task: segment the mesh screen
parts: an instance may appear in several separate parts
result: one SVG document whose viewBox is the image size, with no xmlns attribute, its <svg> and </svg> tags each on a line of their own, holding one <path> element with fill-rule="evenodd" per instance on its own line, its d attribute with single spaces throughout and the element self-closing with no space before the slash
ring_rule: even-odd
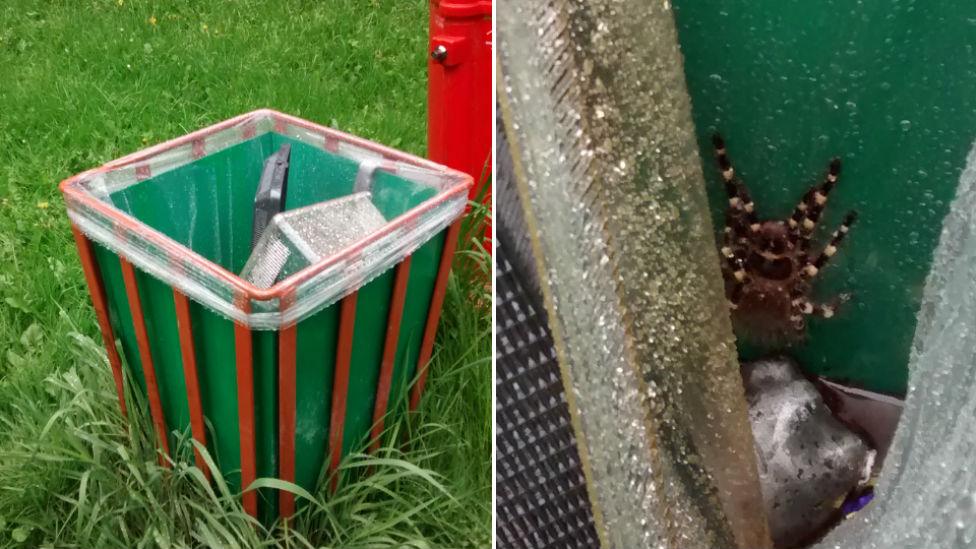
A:
<svg viewBox="0 0 976 549">
<path fill-rule="evenodd" d="M 498 548 L 590 548 L 599 546 L 594 527 L 585 485 L 555 353 L 540 299 L 527 289 L 519 272 L 512 267 L 504 240 L 499 239 L 496 251 L 497 262 L 496 281 L 497 355 L 496 376 L 497 530 Z"/>
</svg>

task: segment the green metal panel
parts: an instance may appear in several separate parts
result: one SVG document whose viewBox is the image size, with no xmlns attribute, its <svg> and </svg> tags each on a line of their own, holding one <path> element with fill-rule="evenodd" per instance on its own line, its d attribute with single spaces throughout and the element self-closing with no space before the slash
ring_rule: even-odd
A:
<svg viewBox="0 0 976 549">
<path fill-rule="evenodd" d="M 433 197 L 436 193 L 434 189 L 417 185 L 385 172 L 378 172 L 375 176 L 372 190 L 373 196 L 373 201 L 377 208 L 387 219 L 391 219 L 420 204 L 424 201 Z"/>
<path fill-rule="evenodd" d="M 331 414 L 332 388 L 339 322 L 339 307 L 334 305 L 300 322 L 296 329 L 296 400 L 295 483 L 305 487 L 314 487 L 326 459 L 329 425 Z"/>
<path fill-rule="evenodd" d="M 136 384 L 134 388 L 143 393 L 146 393 L 146 384 L 139 358 L 138 348 L 133 329 L 132 317 L 129 309 L 118 256 L 98 243 L 93 243 L 93 250 L 105 289 L 110 321 L 113 330 L 120 343 L 125 357 L 132 367 L 129 371 L 128 379 Z"/>
<path fill-rule="evenodd" d="M 339 320 L 339 305 L 334 305 L 298 323 L 296 338 L 297 361 L 296 368 L 296 483 L 304 487 L 313 487 L 326 460 L 328 429 L 331 414 L 332 386 Z M 355 443 L 362 443 L 371 425 L 375 394 L 375 385 L 379 370 L 393 272 L 389 271 L 362 289 L 358 297 L 356 321 L 346 425 L 344 432 L 344 451 L 357 450 Z M 406 385 L 415 373 L 417 357 L 444 241 L 442 232 L 416 251 L 413 256 L 392 379 L 390 410 L 404 397 Z M 372 353 L 363 352 L 360 345 L 372 345 Z"/>
<path fill-rule="evenodd" d="M 236 489 L 239 484 L 239 439 L 237 429 L 237 399 L 233 323 L 196 303 L 191 301 L 191 319 L 198 363 L 198 373 L 202 403 L 208 422 L 208 446 L 225 472 L 229 483 Z M 189 433 L 189 412 L 182 366 L 172 290 L 160 281 L 137 269 L 137 281 L 142 302 L 167 427 L 172 434 L 173 430 Z M 145 378 L 136 340 L 126 292 L 117 255 L 96 243 L 94 249 L 106 292 L 113 329 L 120 341 L 128 366 L 128 377 L 136 383 L 134 389 L 146 394 Z M 172 435 L 168 440 L 172 451 L 176 440 Z M 215 429 L 216 425 L 228 425 L 233 428 Z M 190 448 L 186 448 L 184 457 L 188 457 Z"/>
<path fill-rule="evenodd" d="M 674 4 L 695 120 L 711 195 L 716 226 L 721 228 L 724 199 L 713 164 L 709 135 L 718 129 L 726 138 L 735 168 L 750 188 L 761 218 L 786 218 L 807 187 L 822 177 L 831 156 L 842 156 L 844 163 L 840 184 L 832 195 L 818 233 L 822 242 L 848 209 L 858 209 L 861 218 L 816 286 L 816 296 L 825 299 L 842 292 L 852 292 L 855 298 L 832 320 L 811 320 L 808 341 L 790 352 L 814 372 L 879 391 L 901 394 L 906 390 L 908 355 L 923 285 L 942 223 L 976 131 L 976 3 L 966 0 L 931 3 L 871 0 L 854 3 L 837 1 L 674 0 Z M 754 356 L 757 350 L 740 348 L 744 356 Z"/>
<path fill-rule="evenodd" d="M 407 397 L 407 389 L 409 384 L 415 377 L 418 356 L 432 297 L 437 271 L 445 241 L 445 234 L 441 233 L 420 248 L 413 254 L 401 326 L 401 331 L 398 343 L 395 366 L 392 378 L 389 402 L 389 410 L 396 410 Z"/>
<path fill-rule="evenodd" d="M 355 161 L 344 158 L 281 135 L 271 133 L 263 136 L 271 141 L 266 154 L 274 152 L 285 142 L 290 143 L 291 147 L 286 210 L 294 209 L 352 194 L 359 165 Z"/>
<path fill-rule="evenodd" d="M 250 254 L 253 201 L 263 167 L 263 159 L 272 153 L 269 134 L 259 137 L 202 158 L 192 163 L 131 186 L 110 196 L 115 205 L 135 218 L 232 272 L 240 272 Z"/>
<path fill-rule="evenodd" d="M 358 167 L 355 162 L 277 134 L 266 134 L 112 194 L 116 206 L 210 260 L 236 272 L 243 268 L 250 250 L 253 197 L 265 158 L 286 141 L 292 144 L 287 207 L 292 209 L 352 193 Z M 296 337 L 296 483 L 312 491 L 326 458 L 338 325 L 338 303 L 299 322 Z M 191 316 L 202 404 L 208 427 L 208 445 L 233 490 L 240 487 L 240 448 L 238 426 L 236 358 L 233 322 L 192 301 Z M 376 385 L 385 335 L 394 276 L 391 269 L 360 289 L 356 316 L 343 451 L 360 450 L 371 427 Z M 137 269 L 137 277 L 168 430 L 189 433 L 189 412 L 171 287 Z M 391 406 L 402 397 L 407 379 L 412 378 L 444 240 L 442 232 L 414 253 L 397 350 Z M 278 390 L 278 332 L 253 331 L 253 345 L 257 476 L 277 476 Z M 96 258 L 104 280 L 111 319 L 137 390 L 145 392 L 145 382 L 117 255 L 96 244 Z M 373 188 L 373 202 L 388 220 L 435 196 L 437 191 L 384 172 L 376 172 Z M 262 518 L 273 518 L 278 504 L 275 493 L 266 489 L 261 495 Z M 191 455 L 186 447 L 184 460 Z"/>
<path fill-rule="evenodd" d="M 179 340 L 175 318 L 175 308 L 172 289 L 163 283 L 141 271 L 137 271 L 136 276 L 140 297 L 144 312 L 147 332 L 152 335 L 150 345 L 161 401 L 168 404 L 164 407 L 165 420 L 171 434 L 174 429 L 189 434 L 189 410 Z M 171 452 L 177 453 L 176 439 L 171 435 L 168 442 Z M 186 445 L 178 455 L 185 457 L 191 456 L 192 448 Z"/>
<path fill-rule="evenodd" d="M 232 489 L 238 489 L 240 481 L 240 444 L 237 426 L 238 416 L 236 361 L 233 323 L 196 302 L 190 301 L 190 308 L 202 405 L 207 422 L 207 436 L 208 448 L 219 465 Z"/>
<path fill-rule="evenodd" d="M 254 378 L 256 468 L 258 478 L 277 476 L 278 468 L 277 452 L 278 440 L 278 351 L 278 333 L 270 331 L 256 331 L 252 334 Z M 261 509 L 263 520 L 272 520 L 277 514 L 277 497 L 274 491 L 264 488 L 259 494 L 262 501 Z"/>
<path fill-rule="evenodd" d="M 394 270 L 385 273 L 361 289 L 358 296 L 349 377 L 348 396 L 342 448 L 343 454 L 362 449 L 367 434 L 372 424 L 376 389 L 384 346 L 390 300 L 392 294 Z"/>
</svg>

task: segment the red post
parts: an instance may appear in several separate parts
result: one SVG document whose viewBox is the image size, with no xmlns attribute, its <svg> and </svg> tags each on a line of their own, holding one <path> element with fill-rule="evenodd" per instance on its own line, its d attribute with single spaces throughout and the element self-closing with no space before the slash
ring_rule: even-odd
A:
<svg viewBox="0 0 976 549">
<path fill-rule="evenodd" d="M 483 195 L 484 204 L 491 204 L 489 181 L 493 125 L 492 112 L 493 91 L 492 80 L 492 0 L 432 0 L 430 11 L 430 56 L 428 64 L 428 156 L 431 160 L 470 174 L 475 181 L 468 198 Z M 417 363 L 418 376 L 411 391 L 409 409 L 416 410 L 423 391 L 449 272 L 462 220 L 458 220 L 449 228 Z M 485 228 L 485 248 L 491 250 L 491 225 Z"/>
<path fill-rule="evenodd" d="M 483 192 L 485 204 L 490 204 L 490 185 L 489 181 L 493 127 L 492 110 L 492 0 L 432 0 L 430 12 L 430 46 L 428 94 L 428 157 L 434 161 L 470 174 L 476 183 L 469 195 L 473 199 Z M 486 248 L 490 250 L 491 226 L 486 228 Z"/>
</svg>

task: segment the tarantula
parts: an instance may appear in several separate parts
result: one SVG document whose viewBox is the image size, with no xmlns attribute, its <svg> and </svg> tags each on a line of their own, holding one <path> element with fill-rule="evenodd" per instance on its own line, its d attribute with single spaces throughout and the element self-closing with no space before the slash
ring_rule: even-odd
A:
<svg viewBox="0 0 976 549">
<path fill-rule="evenodd" d="M 725 142 L 718 133 L 713 138 L 716 158 L 728 198 L 726 225 L 722 234 L 721 256 L 726 295 L 732 310 L 733 324 L 738 334 L 754 341 L 767 344 L 798 341 L 805 335 L 806 316 L 833 317 L 840 303 L 849 300 L 849 294 L 843 294 L 826 303 L 814 303 L 809 297 L 813 280 L 834 254 L 856 219 L 856 212 L 850 211 L 820 254 L 810 255 L 811 239 L 829 195 L 839 179 L 841 163 L 837 157 L 832 160 L 824 180 L 810 188 L 787 220 L 759 220 L 747 188 L 737 176 L 726 151 Z"/>
</svg>

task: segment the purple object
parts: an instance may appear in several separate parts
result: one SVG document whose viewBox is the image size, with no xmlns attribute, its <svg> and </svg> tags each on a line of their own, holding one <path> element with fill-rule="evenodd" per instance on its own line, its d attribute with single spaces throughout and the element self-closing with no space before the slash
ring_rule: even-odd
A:
<svg viewBox="0 0 976 549">
<path fill-rule="evenodd" d="M 841 511 L 845 516 L 863 509 L 874 497 L 874 490 L 869 488 L 869 489 L 858 494 L 849 496 L 841 506 Z"/>
</svg>

